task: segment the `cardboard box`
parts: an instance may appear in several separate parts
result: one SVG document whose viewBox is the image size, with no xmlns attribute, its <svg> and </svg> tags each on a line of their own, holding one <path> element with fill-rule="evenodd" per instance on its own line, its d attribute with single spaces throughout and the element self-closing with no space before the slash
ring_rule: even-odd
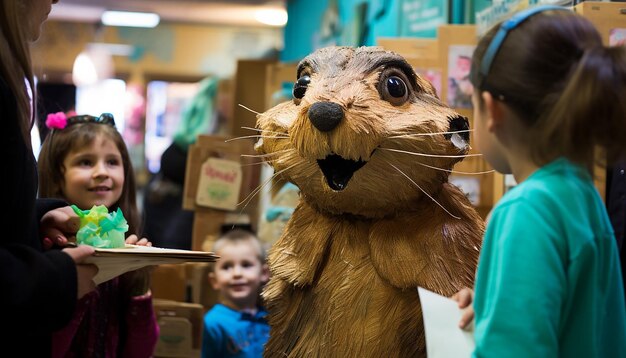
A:
<svg viewBox="0 0 626 358">
<path fill-rule="evenodd" d="M 266 110 L 266 100 L 268 96 L 265 85 L 267 82 L 267 75 L 266 70 L 267 66 L 275 63 L 275 61 L 261 60 L 239 60 L 237 63 L 237 70 L 235 75 L 233 120 L 230 124 L 230 133 L 236 137 L 240 136 L 249 135 L 250 131 L 241 128 L 244 127 L 255 127 L 256 121 L 256 114 L 240 106 L 240 104 L 247 107 L 256 112 L 262 112 Z"/>
<path fill-rule="evenodd" d="M 153 302 L 156 315 L 160 330 L 159 337 L 155 351 L 155 357 L 200 357 L 201 348 L 204 311 L 202 305 L 156 299 Z"/>
<path fill-rule="evenodd" d="M 207 311 L 218 301 L 218 292 L 212 288 L 208 280 L 208 275 L 214 263 L 186 263 L 185 266 L 187 279 L 190 295 L 190 299 L 191 303 L 202 304 L 205 313 Z"/>
<path fill-rule="evenodd" d="M 151 282 L 151 288 L 152 294 L 155 299 L 164 299 L 176 301 L 186 301 L 187 295 L 187 280 L 184 265 L 174 264 L 169 265 L 160 265 L 156 267 L 152 273 Z"/>
<path fill-rule="evenodd" d="M 208 246 L 203 243 L 216 239 L 220 232 L 221 226 L 226 223 L 230 223 L 235 219 L 243 218 L 254 226 L 258 221 L 258 195 L 252 195 L 259 185 L 260 165 L 254 165 L 262 159 L 251 157 L 245 157 L 241 155 L 254 155 L 253 141 L 244 139 L 235 141 L 225 142 L 226 138 L 221 136 L 199 136 L 197 142 L 189 148 L 187 160 L 185 183 L 182 208 L 195 211 L 194 217 L 192 245 L 192 250 L 204 250 Z M 220 210 L 197 205 L 196 198 L 200 176 L 201 167 L 206 160 L 213 157 L 236 161 L 242 164 L 242 180 L 239 197 L 240 204 L 235 211 Z"/>
<path fill-rule="evenodd" d="M 243 178 L 240 193 L 240 200 L 244 199 L 258 186 L 259 170 L 258 165 L 250 165 L 261 161 L 261 159 L 246 157 L 242 157 L 242 155 L 255 155 L 254 146 L 254 141 L 245 139 L 226 142 L 227 137 L 219 136 L 200 135 L 196 143 L 190 146 L 187 158 L 185 182 L 183 200 L 183 209 L 198 211 L 205 208 L 196 204 L 196 196 L 199 182 L 201 166 L 207 159 L 213 157 L 240 162 L 242 164 Z"/>
<path fill-rule="evenodd" d="M 202 210 L 196 212 L 194 218 L 192 242 L 192 250 L 201 251 L 210 251 L 213 243 L 220 234 L 221 226 L 225 221 L 226 213 L 217 211 Z"/>
<path fill-rule="evenodd" d="M 574 11 L 588 19 L 594 24 L 602 36 L 605 45 L 609 45 L 609 36 L 612 29 L 626 29 L 626 3 L 589 1 L 586 1 L 574 6 Z"/>
<path fill-rule="evenodd" d="M 208 274 L 213 265 L 208 263 L 189 262 L 188 263 L 172 265 L 160 265 L 153 271 L 151 288 L 152 294 L 155 299 L 198 304 L 202 305 L 204 312 L 208 311 L 217 301 L 218 297 L 218 292 L 212 289 L 208 280 Z"/>
<path fill-rule="evenodd" d="M 438 61 L 439 57 L 439 43 L 437 39 L 414 38 L 407 37 L 403 38 L 376 38 L 377 45 L 383 47 L 385 50 L 392 51 L 404 57 L 409 62 L 414 59 L 421 60 L 429 60 Z"/>
<path fill-rule="evenodd" d="M 266 97 L 265 106 L 265 110 L 266 110 L 276 105 L 275 100 L 273 97 L 276 92 L 281 90 L 284 82 L 293 84 L 297 79 L 297 63 L 275 63 L 267 65 L 266 70 L 266 76 L 265 93 Z"/>
</svg>

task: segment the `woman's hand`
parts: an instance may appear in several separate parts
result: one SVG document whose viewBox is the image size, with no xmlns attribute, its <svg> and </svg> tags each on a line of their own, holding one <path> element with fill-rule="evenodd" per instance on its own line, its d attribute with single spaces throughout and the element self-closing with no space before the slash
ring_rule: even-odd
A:
<svg viewBox="0 0 626 358">
<path fill-rule="evenodd" d="M 459 322 L 459 327 L 466 330 L 469 329 L 474 318 L 474 311 L 472 303 L 473 302 L 474 294 L 473 290 L 469 288 L 465 288 L 454 294 L 451 298 L 456 301 L 457 301 L 459 309 L 463 310 L 462 316 Z"/>
<path fill-rule="evenodd" d="M 75 248 L 67 248 L 62 251 L 67 254 L 72 258 L 76 265 L 77 277 L 77 298 L 80 299 L 86 294 L 94 290 L 96 286 L 93 280 L 99 269 L 94 264 L 81 264 L 85 259 L 93 254 L 95 251 L 93 247 L 86 245 L 82 245 Z"/>
<path fill-rule="evenodd" d="M 75 241 L 75 236 L 80 226 L 80 219 L 72 209 L 71 207 L 67 206 L 49 211 L 42 217 L 39 228 L 43 249 L 47 250 L 55 246 L 64 247 L 68 245 L 68 243 Z"/>
</svg>

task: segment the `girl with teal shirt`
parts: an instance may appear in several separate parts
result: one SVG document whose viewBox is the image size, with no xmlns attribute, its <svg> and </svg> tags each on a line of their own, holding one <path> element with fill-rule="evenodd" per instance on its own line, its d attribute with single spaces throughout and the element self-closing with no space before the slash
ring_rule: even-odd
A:
<svg viewBox="0 0 626 358">
<path fill-rule="evenodd" d="M 475 89 L 473 97 L 476 143 L 485 158 L 498 172 L 513 175 L 519 184 L 503 196 L 490 215 L 480 256 L 474 292 L 466 288 L 454 297 L 465 310 L 460 326 L 465 328 L 474 317 L 476 346 L 474 357 L 626 357 L 626 312 L 619 259 L 614 234 L 603 202 L 593 184 L 591 173 L 600 152 L 610 161 L 626 150 L 626 48 L 604 47 L 600 35 L 589 21 L 562 7 L 542 6 L 527 9 L 498 24 L 481 39 L 473 57 L 471 79 Z"/>
</svg>

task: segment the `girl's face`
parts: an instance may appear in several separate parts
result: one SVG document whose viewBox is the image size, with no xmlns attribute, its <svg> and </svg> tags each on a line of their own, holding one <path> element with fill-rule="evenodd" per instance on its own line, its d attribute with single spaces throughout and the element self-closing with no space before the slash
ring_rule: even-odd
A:
<svg viewBox="0 0 626 358">
<path fill-rule="evenodd" d="M 59 3 L 59 0 L 20 0 L 26 8 L 26 15 L 29 28 L 28 27 L 29 41 L 36 41 L 40 37 L 41 29 L 42 24 L 46 21 L 51 10 L 53 4 Z"/>
<path fill-rule="evenodd" d="M 121 153 L 113 141 L 99 134 L 91 145 L 71 151 L 63 161 L 64 169 L 64 182 L 62 190 L 66 200 L 84 210 L 89 209 L 95 205 L 105 205 L 108 209 L 120 200 L 124 183 L 124 168 Z"/>
<path fill-rule="evenodd" d="M 478 91 L 474 91 L 472 95 L 472 100 L 474 120 L 474 138 L 476 145 L 478 151 L 482 154 L 484 159 L 497 171 L 501 173 L 511 173 L 508 160 L 505 154 L 505 150 L 498 140 L 493 127 L 493 120 L 487 108 L 488 104 L 479 98 L 482 92 Z"/>
<path fill-rule="evenodd" d="M 484 110 L 484 103 L 481 103 L 479 96 L 481 92 L 479 91 L 475 91 L 472 95 L 473 116 L 474 120 L 474 133 L 476 146 L 478 151 L 484 155 L 487 156 L 485 152 L 488 147 L 488 140 L 489 134 L 485 127 L 487 127 L 485 123 L 487 115 Z"/>
</svg>

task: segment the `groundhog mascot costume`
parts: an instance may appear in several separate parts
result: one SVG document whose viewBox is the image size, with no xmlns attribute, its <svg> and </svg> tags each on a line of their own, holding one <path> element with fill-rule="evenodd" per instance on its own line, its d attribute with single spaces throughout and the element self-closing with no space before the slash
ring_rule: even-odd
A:
<svg viewBox="0 0 626 358">
<path fill-rule="evenodd" d="M 472 288 L 484 224 L 462 191 L 447 182 L 454 164 L 466 157 L 469 150 L 469 128 L 467 120 L 441 102 L 430 83 L 419 77 L 402 56 L 374 47 L 333 47 L 318 50 L 303 60 L 298 66 L 292 101 L 280 104 L 259 115 L 257 125 L 261 138 L 255 147 L 273 168 L 277 177 L 294 183 L 300 190 L 300 202 L 280 239 L 273 245 L 268 257 L 272 276 L 263 293 L 270 315 L 271 334 L 265 350 L 265 357 L 418 357 L 426 355 L 422 314 L 417 289 L 418 285 L 448 297 L 467 285 Z"/>
</svg>

